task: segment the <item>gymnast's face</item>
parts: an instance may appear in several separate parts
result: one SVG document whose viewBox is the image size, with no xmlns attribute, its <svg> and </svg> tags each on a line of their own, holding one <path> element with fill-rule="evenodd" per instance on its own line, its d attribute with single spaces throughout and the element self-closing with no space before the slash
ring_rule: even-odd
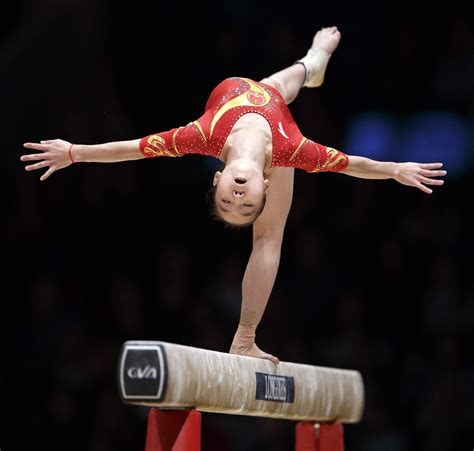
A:
<svg viewBox="0 0 474 451">
<path fill-rule="evenodd" d="M 241 225 L 249 223 L 260 211 L 263 200 L 269 184 L 268 180 L 264 179 L 263 174 L 254 168 L 234 165 L 224 167 L 222 172 L 217 171 L 214 177 L 213 185 L 216 187 L 215 198 L 215 207 L 219 215 L 227 222 L 236 225 Z"/>
</svg>

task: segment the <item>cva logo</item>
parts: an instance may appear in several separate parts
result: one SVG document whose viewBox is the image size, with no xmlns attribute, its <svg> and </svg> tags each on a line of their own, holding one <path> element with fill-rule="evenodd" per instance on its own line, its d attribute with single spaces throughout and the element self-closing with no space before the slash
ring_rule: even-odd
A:
<svg viewBox="0 0 474 451">
<path fill-rule="evenodd" d="M 139 367 L 131 367 L 127 370 L 127 374 L 129 378 L 136 379 L 156 379 L 157 377 L 157 370 L 156 368 L 149 365 L 148 365 L 143 368 Z"/>
</svg>

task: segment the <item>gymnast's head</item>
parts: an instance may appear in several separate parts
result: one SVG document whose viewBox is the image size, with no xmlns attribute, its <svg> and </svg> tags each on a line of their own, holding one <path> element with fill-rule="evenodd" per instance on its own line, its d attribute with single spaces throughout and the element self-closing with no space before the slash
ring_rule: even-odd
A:
<svg viewBox="0 0 474 451">
<path fill-rule="evenodd" d="M 213 185 L 208 194 L 209 201 L 213 215 L 218 219 L 232 227 L 245 227 L 253 224 L 264 209 L 269 182 L 263 175 L 261 170 L 247 160 L 243 159 L 233 161 L 224 167 L 222 171 L 217 171 L 214 176 Z"/>
</svg>

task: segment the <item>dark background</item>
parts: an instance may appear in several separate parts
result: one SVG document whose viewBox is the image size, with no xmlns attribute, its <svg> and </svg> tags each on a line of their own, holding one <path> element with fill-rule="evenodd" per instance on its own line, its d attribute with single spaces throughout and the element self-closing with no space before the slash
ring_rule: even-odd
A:
<svg viewBox="0 0 474 451">
<path fill-rule="evenodd" d="M 159 340 L 227 352 L 238 322 L 241 298 L 240 284 L 251 247 L 251 230 L 228 230 L 209 216 L 205 200 L 214 166 L 206 157 L 142 160 L 111 165 L 78 164 L 56 173 L 47 182 L 39 182 L 40 172 L 26 173 L 20 160 L 23 142 L 62 138 L 77 143 L 95 143 L 136 138 L 182 125 L 201 116 L 208 94 L 221 79 L 236 75 L 260 80 L 304 55 L 317 29 L 336 24 L 342 32 L 341 44 L 330 62 L 323 88 L 303 91 L 290 108 L 304 135 L 352 154 L 358 150 L 344 147 L 347 126 L 357 114 L 374 109 L 401 120 L 426 111 L 454 112 L 472 132 L 468 151 L 472 154 L 474 36 L 467 9 L 451 1 L 439 8 L 429 3 L 363 5 L 357 2 L 222 2 L 194 3 L 133 1 L 121 5 L 106 0 L 33 0 L 3 4 L 0 55 L 4 219 L 1 224 L 3 271 L 0 380 L 2 416 L 0 450 L 141 450 L 144 446 L 147 409 L 121 404 L 116 385 L 116 364 L 121 344 L 128 339 Z M 256 338 L 260 347 L 287 361 L 360 370 L 366 386 L 366 409 L 361 423 L 345 426 L 347 451 L 447 451 L 473 448 L 474 365 L 472 357 L 474 306 L 472 218 L 473 170 L 467 159 L 460 174 L 446 176 L 446 183 L 431 195 L 390 181 L 359 180 L 338 174 L 296 174 L 294 200 L 287 226 L 277 282 Z M 294 422 L 224 415 L 203 414 L 203 450 L 235 451 L 288 450 L 293 449 Z M 446 157 L 453 150 L 446 140 Z"/>
</svg>

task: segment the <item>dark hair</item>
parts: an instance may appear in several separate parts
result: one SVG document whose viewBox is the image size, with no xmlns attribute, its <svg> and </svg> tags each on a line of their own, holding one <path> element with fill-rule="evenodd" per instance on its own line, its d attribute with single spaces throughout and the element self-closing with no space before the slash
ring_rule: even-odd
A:
<svg viewBox="0 0 474 451">
<path fill-rule="evenodd" d="M 216 220 L 222 222 L 225 226 L 229 228 L 238 229 L 245 228 L 252 225 L 255 222 L 262 212 L 265 206 L 266 202 L 266 194 L 265 192 L 261 203 L 256 212 L 252 217 L 252 218 L 249 222 L 242 224 L 234 224 L 227 221 L 221 216 L 216 206 L 215 198 L 217 186 L 213 186 L 206 192 L 206 198 L 207 202 L 210 212 L 211 216 Z"/>
</svg>

